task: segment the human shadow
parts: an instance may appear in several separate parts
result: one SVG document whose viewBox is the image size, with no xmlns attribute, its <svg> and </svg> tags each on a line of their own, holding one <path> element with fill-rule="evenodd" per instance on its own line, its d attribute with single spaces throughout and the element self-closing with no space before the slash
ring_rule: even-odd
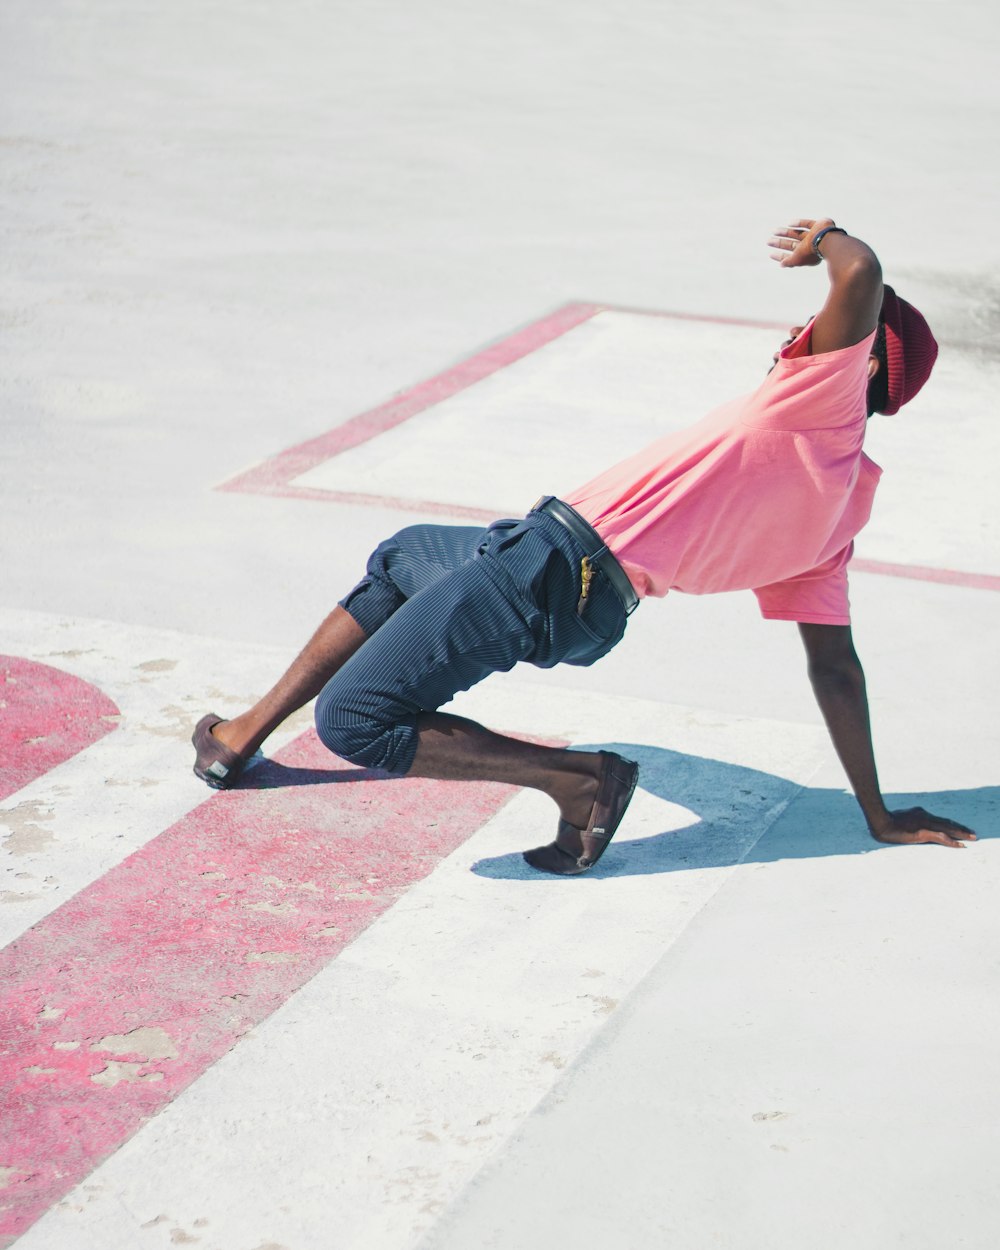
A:
<svg viewBox="0 0 1000 1250">
<path fill-rule="evenodd" d="M 651 874 L 728 866 L 742 862 L 765 863 L 785 859 L 837 856 L 904 849 L 875 842 L 867 832 L 854 798 L 843 791 L 805 787 L 757 769 L 643 744 L 599 744 L 604 749 L 612 749 L 640 764 L 639 788 L 691 812 L 690 822 L 649 836 L 613 842 L 586 878 Z M 974 829 L 981 841 L 997 835 L 1000 786 L 961 790 L 888 794 L 885 799 L 891 808 L 920 806 Z M 553 880 L 524 864 L 520 851 L 478 861 L 471 870 L 488 879 Z M 597 745 L 578 748 L 596 751 Z"/>
<path fill-rule="evenodd" d="M 401 781 L 399 776 L 375 769 L 360 768 L 348 765 L 328 769 L 286 765 L 261 755 L 240 777 L 233 789 L 244 790 L 261 790 L 370 781 Z"/>
</svg>

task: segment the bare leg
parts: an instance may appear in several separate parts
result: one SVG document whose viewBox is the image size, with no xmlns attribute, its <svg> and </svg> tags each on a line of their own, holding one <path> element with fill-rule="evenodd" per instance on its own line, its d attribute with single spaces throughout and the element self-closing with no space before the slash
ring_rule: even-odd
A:
<svg viewBox="0 0 1000 1250">
<path fill-rule="evenodd" d="M 327 682 L 367 639 L 365 633 L 349 613 L 338 605 L 324 621 L 299 655 L 271 690 L 249 709 L 231 720 L 221 722 L 212 729 L 213 736 L 242 757 L 251 756 L 282 722 L 316 696 Z"/>
<path fill-rule="evenodd" d="M 497 734 L 470 720 L 443 713 L 424 713 L 418 719 L 418 749 L 409 775 L 442 779 L 493 781 L 537 789 L 549 795 L 558 805 L 562 818 L 577 829 L 585 829 L 597 794 L 601 755 L 538 745 Z"/>
</svg>

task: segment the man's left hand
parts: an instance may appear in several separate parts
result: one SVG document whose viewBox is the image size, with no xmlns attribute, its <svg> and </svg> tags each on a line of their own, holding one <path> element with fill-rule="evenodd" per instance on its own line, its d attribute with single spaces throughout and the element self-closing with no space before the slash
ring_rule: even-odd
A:
<svg viewBox="0 0 1000 1250">
<path fill-rule="evenodd" d="M 776 229 L 767 246 L 772 247 L 771 258 L 785 267 L 816 266 L 822 263 L 822 258 L 812 250 L 812 240 L 821 229 L 834 226 L 834 221 L 830 218 L 800 219 L 783 228 Z"/>
<path fill-rule="evenodd" d="M 970 829 L 949 819 L 936 816 L 919 807 L 888 812 L 884 822 L 880 821 L 877 827 L 871 826 L 872 837 L 883 843 L 908 845 L 912 844 L 935 843 L 949 847 L 964 848 L 965 842 L 961 839 L 976 840 L 977 835 Z"/>
</svg>

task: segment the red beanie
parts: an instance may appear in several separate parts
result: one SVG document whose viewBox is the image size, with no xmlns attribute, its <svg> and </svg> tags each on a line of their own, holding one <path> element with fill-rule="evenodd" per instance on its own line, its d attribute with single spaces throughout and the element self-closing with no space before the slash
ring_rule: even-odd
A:
<svg viewBox="0 0 1000 1250">
<path fill-rule="evenodd" d="M 891 415 L 916 395 L 929 377 L 938 353 L 938 346 L 924 317 L 911 304 L 899 298 L 890 286 L 885 285 L 881 316 L 885 329 L 885 341 L 887 364 L 887 402 L 880 410 L 883 415 Z"/>
</svg>

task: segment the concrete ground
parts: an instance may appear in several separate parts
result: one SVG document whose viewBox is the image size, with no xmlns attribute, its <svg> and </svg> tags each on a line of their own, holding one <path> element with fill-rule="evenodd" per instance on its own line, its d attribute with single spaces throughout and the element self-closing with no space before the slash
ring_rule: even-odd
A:
<svg viewBox="0 0 1000 1250">
<path fill-rule="evenodd" d="M 114 0 L 9 0 L 0 17 L 0 199 L 4 240 L 0 566 L 0 835 L 4 835 L 0 1243 L 30 1250 L 196 1246 L 211 1250 L 440 1250 L 557 1246 L 750 1250 L 994 1247 L 1000 1225 L 997 955 L 996 639 L 1000 623 L 996 395 L 1000 322 L 995 5 L 841 4 L 832 9 L 635 0 L 623 11 L 587 0 L 506 4 L 118 3 Z M 517 853 L 551 835 L 545 800 L 499 788 L 377 780 L 319 749 L 305 713 L 286 726 L 239 790 L 213 796 L 191 777 L 188 734 L 202 711 L 232 712 L 268 687 L 380 538 L 406 523 L 512 511 L 756 383 L 783 333 L 823 300 L 823 272 L 784 272 L 766 259 L 771 227 L 825 213 L 874 244 L 890 282 L 924 309 L 943 343 L 935 380 L 903 416 L 872 425 L 868 451 L 886 470 L 851 580 L 855 635 L 867 671 L 884 790 L 978 828 L 968 850 L 881 848 L 868 839 L 813 707 L 794 627 L 760 620 L 750 594 L 644 603 L 621 647 L 593 670 L 523 671 L 485 682 L 456 705 L 492 725 L 583 746 L 620 744 L 644 769 L 627 825 L 595 872 L 574 882 L 532 876 Z M 499 421 L 518 432 L 517 448 L 496 441 Z"/>
</svg>

